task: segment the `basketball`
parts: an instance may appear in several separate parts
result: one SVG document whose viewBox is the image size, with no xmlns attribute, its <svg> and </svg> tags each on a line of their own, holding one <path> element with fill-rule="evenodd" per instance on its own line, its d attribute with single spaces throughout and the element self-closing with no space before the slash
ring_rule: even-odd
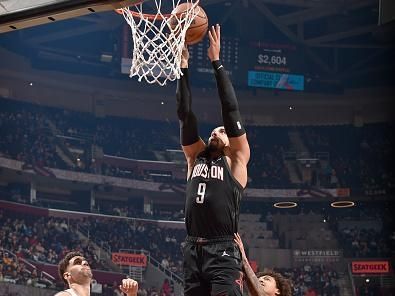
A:
<svg viewBox="0 0 395 296">
<path fill-rule="evenodd" d="M 208 18 L 205 12 L 202 7 L 198 6 L 194 9 L 199 9 L 198 13 L 187 30 L 185 38 L 186 45 L 192 45 L 197 43 L 201 41 L 205 36 L 207 32 L 208 28 Z M 183 3 L 174 8 L 171 14 L 176 14 L 181 19 L 186 10 L 187 11 L 192 4 L 190 3 Z"/>
</svg>

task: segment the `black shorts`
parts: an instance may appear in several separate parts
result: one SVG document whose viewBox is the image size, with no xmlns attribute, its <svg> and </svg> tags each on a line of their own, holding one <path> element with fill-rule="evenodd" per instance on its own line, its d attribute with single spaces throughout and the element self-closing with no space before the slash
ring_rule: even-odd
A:
<svg viewBox="0 0 395 296">
<path fill-rule="evenodd" d="M 241 255 L 239 250 L 232 236 L 223 237 L 212 239 L 197 238 L 188 236 L 183 246 L 184 262 L 184 296 L 241 296 L 243 293 L 243 277 Z"/>
</svg>

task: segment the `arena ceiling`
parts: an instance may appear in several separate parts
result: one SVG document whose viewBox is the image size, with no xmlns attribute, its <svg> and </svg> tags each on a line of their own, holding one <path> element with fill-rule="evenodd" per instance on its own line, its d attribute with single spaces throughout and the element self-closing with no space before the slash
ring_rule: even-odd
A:
<svg viewBox="0 0 395 296">
<path fill-rule="evenodd" d="M 341 83 L 347 87 L 376 86 L 392 86 L 394 74 L 395 25 L 394 21 L 379 26 L 379 0 L 373 0 L 233 0 L 202 0 L 201 3 L 209 16 L 210 22 L 223 24 L 224 35 L 231 37 L 240 38 L 241 42 L 246 44 L 252 41 L 269 39 L 274 42 L 286 42 L 298 46 L 303 52 L 304 72 L 323 81 Z M 77 71 L 74 66 L 83 64 L 86 69 L 93 68 L 92 72 L 113 76 L 118 75 L 119 65 L 113 67 L 102 62 L 103 55 L 110 56 L 116 60 L 120 53 L 122 30 L 124 20 L 113 11 L 82 16 L 76 19 L 57 22 L 51 24 L 0 35 L 0 45 L 29 58 L 44 67 L 45 62 L 68 63 L 67 67 L 62 66 L 63 71 Z M 154 1 L 148 0 L 146 5 L 155 5 Z"/>
</svg>

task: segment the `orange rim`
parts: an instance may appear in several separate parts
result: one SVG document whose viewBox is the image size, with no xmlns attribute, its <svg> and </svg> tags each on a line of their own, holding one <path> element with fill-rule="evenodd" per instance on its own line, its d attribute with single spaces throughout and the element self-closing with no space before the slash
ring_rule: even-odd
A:
<svg viewBox="0 0 395 296">
<path fill-rule="evenodd" d="M 133 17 L 137 18 L 141 18 L 141 16 L 144 18 L 151 20 L 157 19 L 160 20 L 167 19 L 173 16 L 173 14 L 164 14 L 160 15 L 154 14 L 144 14 L 146 13 L 141 14 L 138 12 L 137 12 L 130 9 L 129 10 Z M 121 9 L 115 9 L 115 12 L 119 14 L 123 15 L 123 10 Z M 144 1 L 141 1 L 133 5 L 134 6 L 142 3 Z M 197 0 L 194 4 L 196 3 L 198 5 L 200 1 L 201 0 Z M 183 13 L 178 13 L 177 16 L 181 15 Z"/>
</svg>

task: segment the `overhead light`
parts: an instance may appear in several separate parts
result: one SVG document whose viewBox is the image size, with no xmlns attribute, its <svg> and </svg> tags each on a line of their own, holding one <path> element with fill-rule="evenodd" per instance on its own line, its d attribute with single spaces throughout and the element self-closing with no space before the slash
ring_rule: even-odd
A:
<svg viewBox="0 0 395 296">
<path fill-rule="evenodd" d="M 278 202 L 273 205 L 274 207 L 279 208 L 292 208 L 297 207 L 297 203 L 295 202 L 290 201 L 287 201 L 283 202 Z"/>
<path fill-rule="evenodd" d="M 31 82 L 28 84 L 31 86 L 33 86 L 33 83 Z"/>
<path fill-rule="evenodd" d="M 110 63 L 111 62 L 113 57 L 112 56 L 111 54 L 101 54 L 100 59 L 101 63 L 102 62 Z"/>
<path fill-rule="evenodd" d="M 336 201 L 331 203 L 331 207 L 336 208 L 346 208 L 355 206 L 355 203 L 352 201 Z"/>
</svg>

